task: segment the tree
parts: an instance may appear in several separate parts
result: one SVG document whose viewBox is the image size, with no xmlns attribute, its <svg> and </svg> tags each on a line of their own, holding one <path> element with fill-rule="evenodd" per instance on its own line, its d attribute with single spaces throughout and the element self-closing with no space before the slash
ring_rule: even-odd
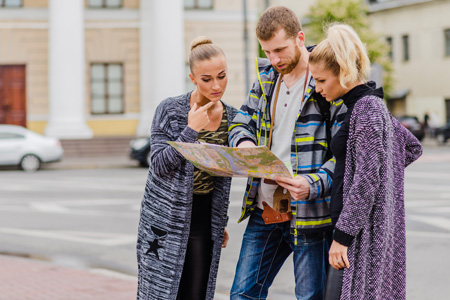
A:
<svg viewBox="0 0 450 300">
<path fill-rule="evenodd" d="M 337 23 L 343 23 L 352 26 L 366 45 L 368 51 L 368 55 L 371 62 L 382 66 L 383 70 L 383 88 L 387 96 L 393 87 L 392 64 L 388 54 L 389 52 L 389 47 L 386 42 L 382 39 L 380 35 L 372 31 L 369 24 L 368 13 L 368 8 L 363 2 L 363 0 L 317 0 L 315 5 L 311 6 L 309 14 L 305 16 L 304 27 L 308 42 L 316 44 L 325 38 L 325 30 L 330 24 Z"/>
</svg>

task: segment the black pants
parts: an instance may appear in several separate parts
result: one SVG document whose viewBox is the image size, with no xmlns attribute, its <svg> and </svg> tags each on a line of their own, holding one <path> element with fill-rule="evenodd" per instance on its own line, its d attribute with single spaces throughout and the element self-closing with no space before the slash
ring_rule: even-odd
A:
<svg viewBox="0 0 450 300">
<path fill-rule="evenodd" d="M 324 300 L 338 300 L 340 299 L 342 284 L 343 277 L 343 273 L 344 269 L 337 270 L 332 267 L 333 266 L 329 266 L 329 270 L 328 270 L 326 287 Z"/>
<path fill-rule="evenodd" d="M 205 195 L 194 195 L 190 232 L 187 248 L 184 266 L 180 283 L 177 300 L 200 300 L 206 298 L 206 292 L 211 262 L 212 249 L 211 232 L 211 194 Z"/>
</svg>

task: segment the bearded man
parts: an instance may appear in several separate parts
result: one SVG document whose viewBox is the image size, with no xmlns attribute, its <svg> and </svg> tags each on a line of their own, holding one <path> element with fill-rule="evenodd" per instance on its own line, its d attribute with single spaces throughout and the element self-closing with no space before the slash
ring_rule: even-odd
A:
<svg viewBox="0 0 450 300">
<path fill-rule="evenodd" d="M 305 47 L 305 36 L 302 31 L 300 22 L 293 11 L 283 6 L 276 6 L 267 9 L 260 18 L 257 24 L 256 33 L 260 44 L 268 59 L 256 59 L 258 74 L 246 100 L 230 126 L 229 145 L 235 147 L 268 146 L 274 154 L 292 168 L 294 178 L 278 178 L 274 181 L 249 178 L 244 198 L 240 222 L 250 216 L 243 238 L 240 255 L 231 292 L 230 299 L 266 299 L 269 287 L 286 259 L 293 253 L 294 272 L 296 284 L 295 293 L 297 299 L 323 299 L 328 265 L 328 251 L 331 240 L 330 193 L 335 161 L 330 155 L 329 142 L 332 135 L 336 133 L 344 117 L 346 109 L 340 100 L 329 105 L 315 90 L 315 82 L 308 69 L 308 57 L 312 47 Z M 280 198 L 287 197 L 287 202 L 281 202 Z"/>
</svg>

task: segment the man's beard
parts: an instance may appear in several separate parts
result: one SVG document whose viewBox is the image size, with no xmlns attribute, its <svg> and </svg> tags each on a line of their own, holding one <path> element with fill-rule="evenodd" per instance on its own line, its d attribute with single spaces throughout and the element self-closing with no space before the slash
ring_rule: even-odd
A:
<svg viewBox="0 0 450 300">
<path fill-rule="evenodd" d="M 288 65 L 283 69 L 282 70 L 278 69 L 275 65 L 274 67 L 280 74 L 285 75 L 290 73 L 297 65 L 300 59 L 301 55 L 301 53 L 297 46 L 296 48 L 295 46 L 295 53 L 294 58 L 289 61 L 286 64 Z"/>
</svg>

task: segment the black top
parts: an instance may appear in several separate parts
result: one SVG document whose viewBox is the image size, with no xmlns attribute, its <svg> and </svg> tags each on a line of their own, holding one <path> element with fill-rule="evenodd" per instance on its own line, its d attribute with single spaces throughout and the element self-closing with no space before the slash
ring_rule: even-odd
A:
<svg viewBox="0 0 450 300">
<path fill-rule="evenodd" d="M 349 129 L 350 120 L 353 108 L 357 101 L 367 95 L 375 95 L 383 99 L 383 93 L 382 88 L 376 89 L 376 84 L 372 80 L 370 82 L 356 86 L 344 95 L 342 99 L 347 107 L 347 112 L 345 118 L 342 123 L 341 127 L 332 139 L 330 145 L 332 152 L 335 157 L 336 161 L 331 194 L 331 199 L 330 206 L 332 222 L 334 227 L 338 219 L 343 206 L 343 185 L 345 166 L 345 162 Z"/>
</svg>

